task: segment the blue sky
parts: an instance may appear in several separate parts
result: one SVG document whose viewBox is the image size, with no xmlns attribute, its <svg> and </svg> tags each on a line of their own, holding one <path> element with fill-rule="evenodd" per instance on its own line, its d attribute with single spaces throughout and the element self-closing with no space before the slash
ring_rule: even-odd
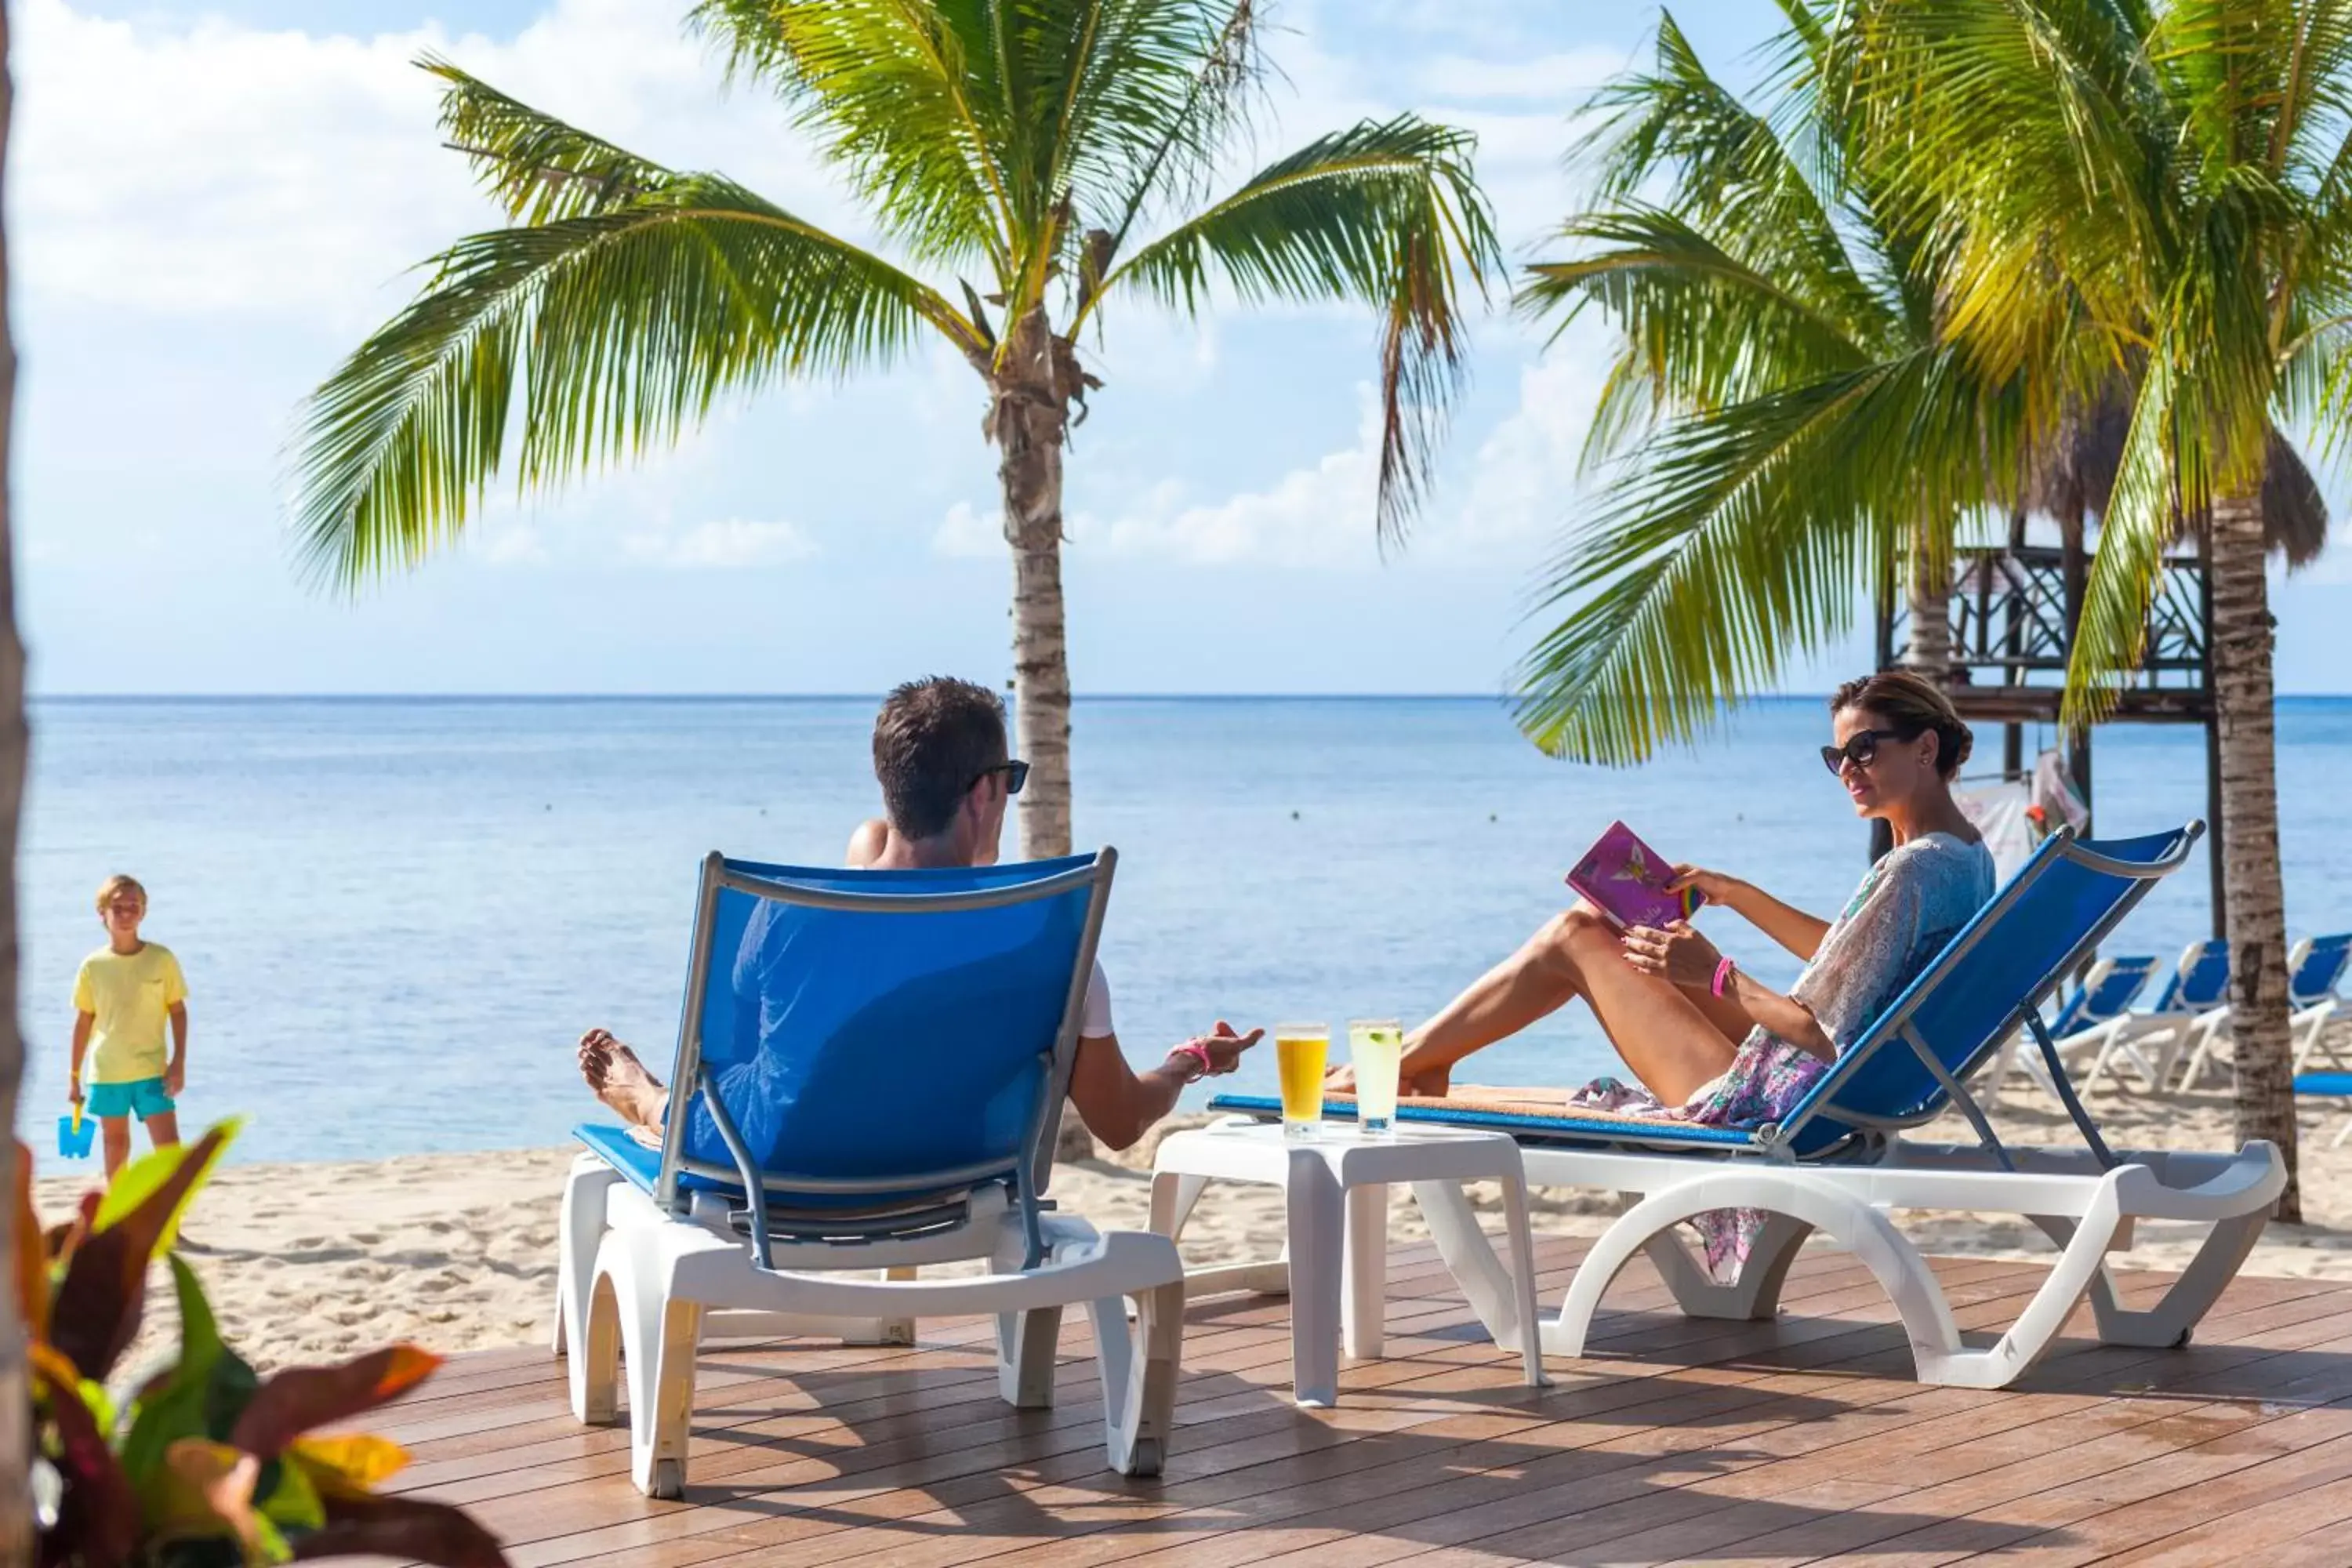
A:
<svg viewBox="0 0 2352 1568">
<path fill-rule="evenodd" d="M 680 32 L 681 0 L 224 0 L 218 4 L 16 0 L 19 132 L 9 195 L 21 353 L 20 585 L 39 691 L 862 691 L 931 668 L 1003 678 L 1009 572 L 994 536 L 993 453 L 981 442 L 978 380 L 942 352 L 843 385 L 798 386 L 729 410 L 671 455 L 547 498 L 500 497 L 463 547 L 352 602 L 310 593 L 294 574 L 279 512 L 278 460 L 297 400 L 415 287 L 406 268 L 493 215 L 434 134 L 431 84 L 407 62 L 432 47 L 524 99 L 669 163 L 724 169 L 812 216 L 854 228 L 855 214 L 762 96 L 724 92 L 708 52 Z M 1537 331 L 1498 311 L 1477 328 L 1474 375 L 1436 493 L 1410 549 L 1383 563 L 1372 544 L 1368 408 L 1374 363 L 1370 321 L 1353 311 L 1219 312 L 1197 325 L 1134 308 L 1111 315 L 1092 362 L 1107 382 L 1069 458 L 1071 658 L 1080 691 L 1496 691 L 1527 640 L 1527 587 L 1580 506 L 1573 468 L 1604 353 L 1590 333 L 1543 347 Z M 1265 153 L 1358 118 L 1408 108 L 1470 125 L 1515 259 L 1531 256 L 1572 202 L 1570 109 L 1643 41 L 1654 10 L 1570 0 L 1287 0 L 1270 52 L 1286 75 Z M 2352 548 L 2280 588 L 2282 689 L 2352 689 Z M 1712 58 L 1735 63 L 1770 24 L 1770 0 L 1711 0 L 1674 9 Z"/>
</svg>

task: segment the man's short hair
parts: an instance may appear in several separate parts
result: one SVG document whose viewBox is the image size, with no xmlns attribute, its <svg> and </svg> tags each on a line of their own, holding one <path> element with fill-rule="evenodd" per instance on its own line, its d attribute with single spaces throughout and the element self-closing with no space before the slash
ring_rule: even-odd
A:
<svg viewBox="0 0 2352 1568">
<path fill-rule="evenodd" d="M 889 694 L 877 715 L 873 736 L 873 761 L 889 823 L 900 834 L 915 839 L 929 838 L 950 826 L 965 794 L 982 773 L 1005 763 L 1008 757 L 1004 705 L 995 692 L 976 683 L 948 677 L 932 677 L 902 684 Z"/>
</svg>

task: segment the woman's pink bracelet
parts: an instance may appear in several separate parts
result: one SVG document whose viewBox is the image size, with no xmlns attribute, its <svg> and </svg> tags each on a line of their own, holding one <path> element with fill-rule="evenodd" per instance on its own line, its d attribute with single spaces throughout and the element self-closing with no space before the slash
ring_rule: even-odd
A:
<svg viewBox="0 0 2352 1568">
<path fill-rule="evenodd" d="M 1728 956 L 1720 958 L 1713 974 L 1710 989 L 1713 995 L 1719 998 L 1725 995 L 1727 985 L 1735 971 L 1735 962 Z"/>
<path fill-rule="evenodd" d="M 1197 1042 L 1187 1042 L 1171 1048 L 1170 1057 L 1187 1056 L 1197 1061 L 1199 1068 L 1194 1079 L 1212 1075 L 1213 1071 L 1213 1061 L 1207 1047 Z"/>
</svg>

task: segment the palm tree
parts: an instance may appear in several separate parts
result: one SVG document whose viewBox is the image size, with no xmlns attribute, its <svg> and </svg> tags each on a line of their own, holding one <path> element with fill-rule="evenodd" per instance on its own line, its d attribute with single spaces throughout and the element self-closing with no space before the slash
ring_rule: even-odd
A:
<svg viewBox="0 0 2352 1568">
<path fill-rule="evenodd" d="M 937 333 L 983 384 L 1014 568 L 1013 656 L 1020 750 L 1034 766 L 1020 819 L 1029 855 L 1069 849 L 1068 682 L 1061 568 L 1064 437 L 1096 386 L 1077 346 L 1115 299 L 1197 313 L 1220 288 L 1247 302 L 1355 300 L 1376 311 L 1383 431 L 1375 521 L 1384 542 L 1400 538 L 1423 489 L 1464 361 L 1463 282 L 1480 288 L 1501 263 L 1490 214 L 1471 174 L 1472 136 L 1407 114 L 1312 139 L 1211 200 L 1208 194 L 1258 97 L 1259 0 L 702 0 L 691 20 L 721 45 L 735 74 L 772 87 L 854 191 L 898 260 L 823 229 L 719 174 L 673 172 L 522 105 L 441 60 L 443 131 L 505 207 L 512 226 L 462 239 L 436 257 L 421 296 L 362 345 L 308 401 L 294 465 L 294 521 L 314 572 L 345 589 L 424 557 L 458 534 L 509 453 L 524 487 L 544 486 L 672 440 L 716 402 L 790 376 L 841 376 L 887 363 Z"/>
<path fill-rule="evenodd" d="M 1535 264 L 1518 295 L 1522 310 L 1565 324 L 1581 311 L 1597 310 L 1622 334 L 1586 450 L 1589 464 L 1616 470 L 1594 514 L 1572 534 L 1541 592 L 1561 618 L 1538 643 L 1522 669 L 1521 725 L 1546 751 L 1588 762 L 1639 763 L 1664 742 L 1693 740 L 1732 701 L 1773 686 L 1792 656 L 1819 648 L 1849 628 L 1857 607 L 1899 579 L 1913 599 L 1911 661 L 1939 672 L 1949 661 L 1946 611 L 1954 532 L 1972 511 L 2016 489 L 2024 427 L 2016 376 L 1990 377 L 1940 332 L 1940 301 L 1918 250 L 1923 233 L 1896 214 L 1831 87 L 1834 38 L 1806 0 L 1786 0 L 1769 104 L 1752 109 L 1708 71 L 1670 13 L 1659 20 L 1654 67 L 1610 84 L 1594 103 L 1604 125 L 1591 205 L 1559 231 L 1573 256 Z"/>
<path fill-rule="evenodd" d="M 27 735 L 24 704 L 25 656 L 14 618 L 11 460 L 16 362 L 8 317 L 8 259 L 5 228 L 0 228 L 0 864 L 8 873 L 0 888 L 0 1113 L 1 1124 L 16 1126 L 24 1057 L 18 1006 L 17 904 L 14 871 L 27 755 Z M 29 1416 L 32 1405 L 25 1356 L 25 1340 L 16 1291 L 0 1291 L 0 1562 L 30 1563 L 34 1542 Z M 7 7 L 0 3 L 0 170 L 5 170 L 13 102 Z M 0 1257 L 16 1259 L 20 1205 L 13 1192 L 0 1206 Z"/>
<path fill-rule="evenodd" d="M 2343 115 L 2352 98 L 2352 5 L 2332 0 L 1864 0 L 1844 19 L 1855 101 L 1881 143 L 1902 149 L 1899 180 L 1946 259 L 1952 331 L 1988 367 L 2030 377 L 2042 397 L 2092 400 L 2095 363 L 2137 365 L 2127 425 L 2069 673 L 2068 708 L 2077 721 L 2097 717 L 2140 654 L 2158 561 L 2183 518 L 2203 522 L 2210 548 L 2213 679 L 2221 740 L 2221 831 L 2232 964 L 2238 1134 L 2274 1141 L 2293 1163 L 2296 1130 L 2288 1039 L 2263 491 L 2278 426 L 2342 437 L 2352 373 L 2352 152 Z M 2059 293 L 2079 301 L 2074 330 L 2094 352 L 2054 359 L 2016 323 L 2036 320 Z M 2291 1180 L 2279 1216 L 2299 1215 L 2299 1192 Z"/>
</svg>

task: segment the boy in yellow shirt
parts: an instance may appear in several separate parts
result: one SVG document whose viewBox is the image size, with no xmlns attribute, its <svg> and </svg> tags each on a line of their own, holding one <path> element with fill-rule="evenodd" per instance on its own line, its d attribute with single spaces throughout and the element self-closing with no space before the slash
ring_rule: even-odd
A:
<svg viewBox="0 0 2352 1568">
<path fill-rule="evenodd" d="M 172 1147 L 179 1142 L 174 1098 L 184 1086 L 188 1030 L 185 982 L 176 959 L 166 947 L 142 940 L 139 931 L 148 905 L 144 888 L 131 877 L 118 875 L 108 879 L 97 894 L 97 909 L 110 942 L 82 962 L 75 981 L 69 1099 L 82 1104 L 84 1058 L 94 1057 L 87 1109 L 100 1120 L 107 1176 L 110 1180 L 130 1156 L 131 1115 L 142 1118 L 155 1148 Z M 165 1050 L 165 1022 L 173 1037 L 168 1060 Z"/>
</svg>

